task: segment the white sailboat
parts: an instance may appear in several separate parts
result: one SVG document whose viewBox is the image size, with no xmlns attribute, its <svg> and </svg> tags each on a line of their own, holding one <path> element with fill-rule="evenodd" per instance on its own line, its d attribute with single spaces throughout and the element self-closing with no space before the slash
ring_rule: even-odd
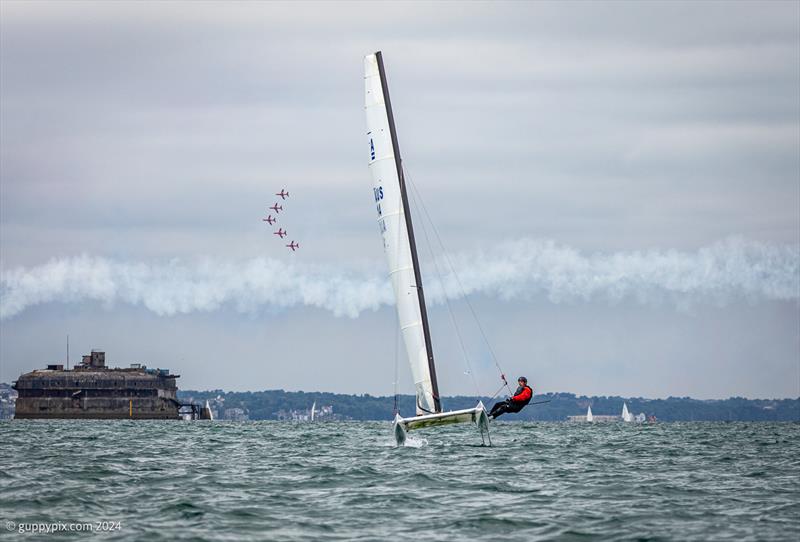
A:
<svg viewBox="0 0 800 542">
<path fill-rule="evenodd" d="M 629 412 L 627 408 L 627 404 L 623 402 L 623 407 L 621 417 L 623 422 L 631 422 L 633 421 L 633 417 Z"/>
<path fill-rule="evenodd" d="M 589 422 L 593 422 L 593 415 L 591 410 L 591 406 L 589 406 L 587 410 L 586 421 Z"/>
<path fill-rule="evenodd" d="M 416 391 L 416 417 L 403 418 L 396 414 L 393 433 L 398 445 L 403 445 L 409 430 L 455 423 L 474 422 L 480 430 L 482 439 L 488 435 L 488 416 L 480 400 L 475 408 L 456 411 L 443 412 L 440 400 L 430 333 L 420 270 L 399 147 L 381 52 L 365 56 L 365 106 L 370 157 L 369 166 L 373 181 L 374 196 L 377 207 L 378 223 L 382 236 L 399 318 L 399 323 Z"/>
<path fill-rule="evenodd" d="M 314 401 L 310 412 L 310 421 L 313 422 L 315 421 L 316 407 L 316 401 Z"/>
</svg>

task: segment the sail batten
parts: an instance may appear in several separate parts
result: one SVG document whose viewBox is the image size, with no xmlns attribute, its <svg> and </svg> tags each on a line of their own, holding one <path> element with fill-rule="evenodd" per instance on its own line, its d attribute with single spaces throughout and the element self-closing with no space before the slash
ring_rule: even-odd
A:
<svg viewBox="0 0 800 542">
<path fill-rule="evenodd" d="M 407 267 L 403 267 L 392 270 L 390 270 L 389 274 L 392 275 L 399 272 L 411 270 L 413 271 L 414 270 L 410 267 L 406 266 Z"/>
<path fill-rule="evenodd" d="M 365 106 L 370 157 L 369 166 L 372 177 L 379 224 L 389 265 L 391 279 L 396 301 L 400 326 L 417 394 L 417 414 L 441 412 L 434 360 L 418 258 L 398 142 L 381 53 L 377 53 L 365 57 Z"/>
</svg>

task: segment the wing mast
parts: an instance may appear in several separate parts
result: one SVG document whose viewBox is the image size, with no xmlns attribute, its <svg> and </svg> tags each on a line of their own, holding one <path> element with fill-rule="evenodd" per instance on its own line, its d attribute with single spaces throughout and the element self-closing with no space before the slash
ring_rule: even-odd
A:
<svg viewBox="0 0 800 542">
<path fill-rule="evenodd" d="M 375 55 L 377 60 L 381 84 L 389 125 L 395 163 L 400 187 L 403 210 L 408 236 L 418 297 L 429 371 L 435 408 L 435 412 L 441 412 L 441 408 L 429 325 L 415 240 L 411 216 L 399 147 L 382 56 L 379 50 Z"/>
</svg>

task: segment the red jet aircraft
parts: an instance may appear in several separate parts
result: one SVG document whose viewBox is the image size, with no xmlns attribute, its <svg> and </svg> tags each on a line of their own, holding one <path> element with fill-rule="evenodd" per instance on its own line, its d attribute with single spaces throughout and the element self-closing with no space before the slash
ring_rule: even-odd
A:
<svg viewBox="0 0 800 542">
<path fill-rule="evenodd" d="M 272 224 L 276 223 L 276 219 L 268 215 L 268 217 L 267 218 L 263 218 L 262 221 L 268 222 L 269 225 L 274 225 Z"/>
<path fill-rule="evenodd" d="M 277 215 L 282 209 L 282 206 L 279 206 L 277 202 L 272 206 L 268 208 L 276 212 Z"/>
<path fill-rule="evenodd" d="M 281 228 L 279 228 L 279 230 L 275 232 L 274 233 L 273 231 L 274 235 L 278 235 L 282 240 L 287 234 L 287 232 Z"/>
<path fill-rule="evenodd" d="M 293 240 L 290 244 L 284 246 L 288 247 L 286 248 L 291 248 L 293 252 L 298 248 L 300 247 L 299 243 L 295 243 Z"/>
<path fill-rule="evenodd" d="M 289 195 L 289 193 L 283 189 L 280 191 L 281 192 L 274 194 L 280 196 L 284 201 Z"/>
</svg>

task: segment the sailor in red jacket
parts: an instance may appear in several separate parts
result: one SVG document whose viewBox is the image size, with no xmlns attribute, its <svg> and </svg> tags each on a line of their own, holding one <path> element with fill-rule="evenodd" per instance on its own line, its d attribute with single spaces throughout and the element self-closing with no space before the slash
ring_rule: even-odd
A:
<svg viewBox="0 0 800 542">
<path fill-rule="evenodd" d="M 519 385 L 514 395 L 506 400 L 496 403 L 490 411 L 489 415 L 493 420 L 506 412 L 516 413 L 522 410 L 531 400 L 533 396 L 533 390 L 528 386 L 526 377 L 522 376 L 517 380 Z"/>
</svg>

